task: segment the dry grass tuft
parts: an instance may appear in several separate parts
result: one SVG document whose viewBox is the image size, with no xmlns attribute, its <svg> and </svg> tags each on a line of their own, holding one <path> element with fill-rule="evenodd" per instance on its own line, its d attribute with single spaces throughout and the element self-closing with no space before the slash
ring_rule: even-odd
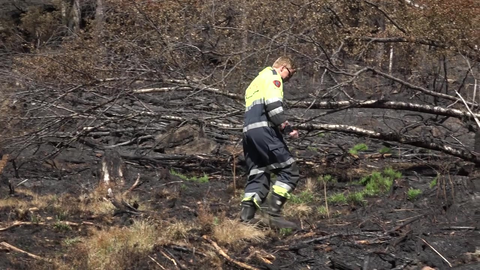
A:
<svg viewBox="0 0 480 270">
<path fill-rule="evenodd" d="M 214 225 L 219 223 L 219 220 L 223 219 L 223 215 L 222 217 L 217 217 L 211 212 L 209 207 L 204 205 L 199 205 L 198 214 L 198 222 L 201 226 L 204 231 L 209 232 L 211 231 Z"/>
<path fill-rule="evenodd" d="M 8 221 L 18 220 L 23 221 L 41 222 L 46 219 L 51 220 L 68 220 L 73 217 L 77 217 L 83 213 L 82 204 L 78 203 L 78 199 L 68 194 L 57 195 L 55 194 L 39 195 L 28 189 L 19 188 L 15 193 L 23 195 L 16 197 L 8 197 L 0 201 L 0 210 L 5 211 L 10 211 Z M 43 216 L 39 213 L 45 214 L 46 213 L 50 214 L 50 216 Z"/>
<path fill-rule="evenodd" d="M 159 230 L 160 232 L 157 240 L 157 244 L 165 244 L 185 240 L 188 236 L 190 231 L 197 228 L 194 223 L 190 222 L 180 221 L 175 221 L 177 222 L 167 224 L 163 224 Z"/>
<path fill-rule="evenodd" d="M 318 181 L 314 179 L 310 178 L 307 178 L 305 182 L 304 189 L 308 191 L 313 193 L 316 192 L 318 184 Z"/>
<path fill-rule="evenodd" d="M 257 243 L 264 241 L 266 237 L 266 233 L 251 225 L 245 224 L 239 221 L 235 220 L 224 219 L 221 223 L 213 227 L 213 237 L 220 243 L 234 246 L 243 244 L 247 241 Z"/>
<path fill-rule="evenodd" d="M 79 207 L 81 211 L 86 212 L 90 212 L 95 215 L 100 215 L 111 214 L 115 210 L 115 206 L 111 202 L 105 198 L 106 192 L 105 193 L 98 189 L 90 193 L 81 195 L 79 198 L 80 202 Z"/>
<path fill-rule="evenodd" d="M 314 212 L 314 209 L 310 206 L 306 204 L 286 204 L 284 208 L 284 213 L 285 217 L 289 217 L 304 218 L 310 217 Z"/>
<path fill-rule="evenodd" d="M 131 227 L 125 228 L 112 228 L 101 231 L 97 231 L 90 237 L 84 240 L 81 248 L 86 250 L 89 269 L 125 269 L 125 260 L 124 256 L 129 254 L 138 254 L 147 253 L 151 251 L 156 243 L 157 239 L 160 235 L 159 231 L 153 223 L 148 221 L 139 221 L 134 223 Z"/>
<path fill-rule="evenodd" d="M 12 207 L 17 208 L 30 208 L 34 206 L 33 202 L 27 202 L 16 197 L 6 197 L 5 199 L 1 199 L 0 202 L 0 208 L 8 208 Z"/>
<path fill-rule="evenodd" d="M 61 270 L 66 269 L 93 269 L 97 270 L 124 269 L 149 269 L 149 263 L 148 256 L 152 254 L 156 247 L 173 243 L 180 244 L 185 244 L 190 232 L 194 228 L 193 224 L 180 221 L 172 223 L 165 221 L 161 222 L 150 220 L 136 221 L 131 227 L 111 227 L 104 230 L 91 229 L 89 236 L 84 238 L 75 238 L 75 243 L 69 243 L 65 242 L 64 245 L 69 248 L 69 254 L 73 255 L 66 260 L 59 258 L 56 259 L 56 268 Z M 215 258 L 213 252 L 211 259 Z"/>
<path fill-rule="evenodd" d="M 1 160 L 0 161 L 0 174 L 1 174 L 6 165 L 8 161 L 9 156 L 10 155 L 7 154 L 3 155 Z"/>
<path fill-rule="evenodd" d="M 10 208 L 15 209 L 20 212 L 33 209 L 38 210 L 53 210 L 56 214 L 60 213 L 65 216 L 70 213 L 77 213 L 78 209 L 77 203 L 75 202 L 71 196 L 67 194 L 59 196 L 53 194 L 43 195 L 39 195 L 28 189 L 18 188 L 15 193 L 21 194 L 26 197 L 31 197 L 27 201 L 25 198 L 19 197 L 10 197 L 0 200 L 0 208 Z"/>
<path fill-rule="evenodd" d="M 207 250 L 209 251 L 205 252 L 206 256 L 206 259 L 211 266 L 211 269 L 216 269 L 221 270 L 225 268 L 225 265 L 223 259 L 213 250 Z M 206 267 L 205 269 L 207 269 Z"/>
<path fill-rule="evenodd" d="M 199 206 L 198 215 L 198 219 L 201 225 L 210 225 L 214 223 L 215 217 L 211 212 L 209 208 L 203 205 L 201 205 Z"/>
</svg>

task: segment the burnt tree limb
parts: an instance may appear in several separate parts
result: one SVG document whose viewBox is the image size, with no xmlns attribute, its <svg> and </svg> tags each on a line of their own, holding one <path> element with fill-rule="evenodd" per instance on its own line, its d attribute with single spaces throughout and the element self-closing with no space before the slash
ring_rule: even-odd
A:
<svg viewBox="0 0 480 270">
<path fill-rule="evenodd" d="M 463 148 L 457 148 L 435 141 L 430 138 L 420 138 L 417 136 L 407 136 L 397 133 L 392 132 L 384 133 L 352 126 L 346 125 L 318 124 L 300 124 L 295 128 L 308 131 L 319 130 L 323 130 L 343 132 L 357 135 L 372 138 L 388 141 L 393 141 L 408 145 L 410 145 L 443 152 L 450 155 L 461 158 L 474 163 L 480 166 L 480 154 Z"/>
<path fill-rule="evenodd" d="M 360 100 L 350 99 L 352 100 L 340 101 L 327 101 L 315 102 L 292 100 L 286 101 L 288 107 L 293 108 L 326 109 L 366 108 L 376 108 L 422 112 L 437 115 L 448 116 L 463 119 L 472 119 L 475 117 L 480 118 L 480 113 L 475 113 L 473 114 L 467 111 L 462 110 L 429 105 L 387 100 Z M 238 100 L 244 100 L 243 96 L 223 91 L 219 89 L 208 87 L 202 87 L 193 85 L 180 88 L 173 88 L 169 87 L 163 88 L 152 88 L 135 90 L 134 93 L 149 93 L 175 91 L 191 91 L 200 88 L 200 91 L 204 91 L 226 96 Z M 441 94 L 421 88 L 417 90 L 420 90 L 430 95 L 444 98 L 453 101 L 460 101 L 457 97 L 449 95 Z M 412 85 L 408 85 L 415 89 L 419 88 Z M 472 105 L 472 103 L 468 103 L 467 104 Z"/>
<path fill-rule="evenodd" d="M 313 103 L 304 101 L 293 103 L 293 107 L 299 108 L 322 109 L 332 109 L 365 108 L 370 108 L 374 109 L 377 108 L 399 110 L 403 110 L 427 113 L 435 115 L 439 115 L 453 117 L 461 119 L 474 119 L 474 117 L 480 117 L 480 114 L 476 113 L 473 114 L 469 112 L 456 109 L 440 107 L 441 106 L 433 106 L 426 104 L 419 104 L 396 101 L 382 100 L 350 100 L 346 101 L 331 102 L 329 101 L 315 102 Z"/>
</svg>

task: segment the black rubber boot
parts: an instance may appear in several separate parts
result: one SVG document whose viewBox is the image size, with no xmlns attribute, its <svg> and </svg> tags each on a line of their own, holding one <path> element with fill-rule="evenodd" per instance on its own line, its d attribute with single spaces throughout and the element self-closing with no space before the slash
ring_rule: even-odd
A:
<svg viewBox="0 0 480 270">
<path fill-rule="evenodd" d="M 253 201 L 246 201 L 242 202 L 242 207 L 240 215 L 240 218 L 242 222 L 248 222 L 252 220 L 254 218 L 256 210 L 256 207 Z"/>
<path fill-rule="evenodd" d="M 268 214 L 272 216 L 281 216 L 281 213 L 283 206 L 287 200 L 288 199 L 273 192 L 272 191 L 269 203 L 269 209 Z"/>
<path fill-rule="evenodd" d="M 285 219 L 282 215 L 282 209 L 284 205 L 287 200 L 287 198 L 272 192 L 270 197 L 268 213 L 270 217 L 269 221 L 271 226 L 273 227 L 280 228 L 287 228 L 296 229 L 299 227 L 294 223 Z"/>
</svg>

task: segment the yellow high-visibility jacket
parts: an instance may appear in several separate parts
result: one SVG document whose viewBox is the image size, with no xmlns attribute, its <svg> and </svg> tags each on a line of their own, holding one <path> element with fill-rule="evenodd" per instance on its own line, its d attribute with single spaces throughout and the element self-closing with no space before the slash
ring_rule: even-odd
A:
<svg viewBox="0 0 480 270">
<path fill-rule="evenodd" d="M 283 107 L 283 81 L 280 75 L 271 67 L 267 67 L 259 73 L 259 75 L 254 79 L 246 90 L 245 95 L 245 113 L 243 131 L 245 134 L 256 129 L 262 129 L 273 135 L 269 129 L 273 129 L 276 137 L 278 133 L 278 128 L 286 119 Z"/>
</svg>

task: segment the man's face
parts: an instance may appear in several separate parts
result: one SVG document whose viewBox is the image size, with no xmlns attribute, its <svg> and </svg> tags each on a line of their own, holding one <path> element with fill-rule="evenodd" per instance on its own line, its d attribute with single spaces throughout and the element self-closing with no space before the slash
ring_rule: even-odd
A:
<svg viewBox="0 0 480 270">
<path fill-rule="evenodd" d="M 286 82 L 294 75 L 295 71 L 295 70 L 290 67 L 284 66 L 282 66 L 281 72 L 280 74 L 283 80 L 283 82 Z"/>
</svg>

